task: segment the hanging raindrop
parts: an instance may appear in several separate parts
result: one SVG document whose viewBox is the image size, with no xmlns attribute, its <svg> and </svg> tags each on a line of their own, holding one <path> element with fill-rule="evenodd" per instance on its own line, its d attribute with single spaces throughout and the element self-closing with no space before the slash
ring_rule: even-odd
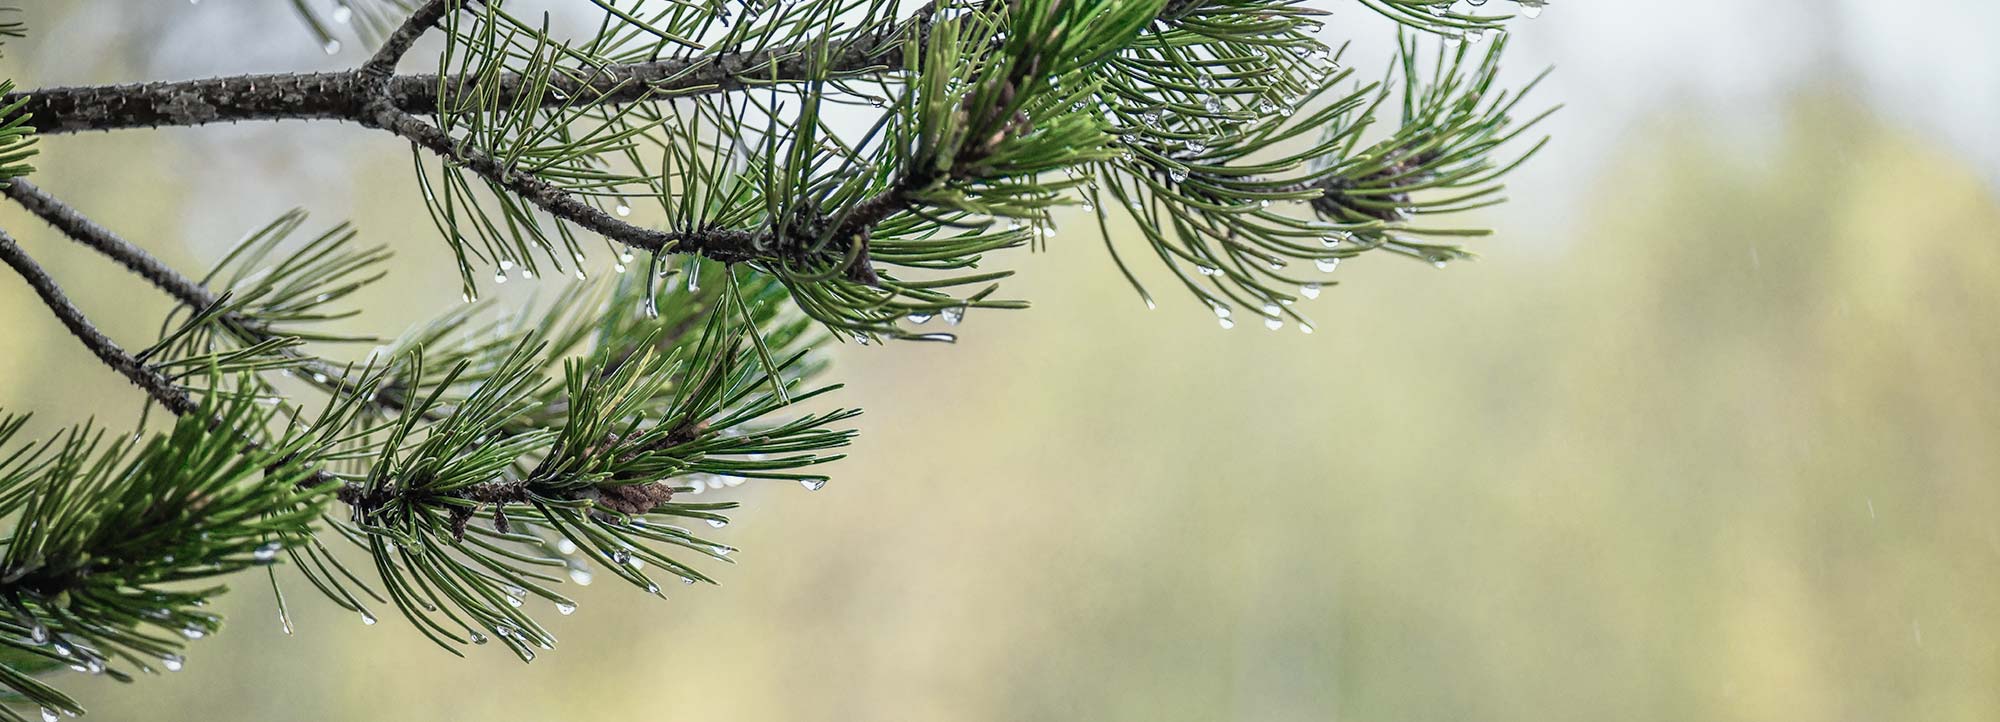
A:
<svg viewBox="0 0 2000 722">
<path fill-rule="evenodd" d="M 803 479 L 799 481 L 807 491 L 817 491 L 823 488 L 827 484 L 827 479 Z"/>
</svg>

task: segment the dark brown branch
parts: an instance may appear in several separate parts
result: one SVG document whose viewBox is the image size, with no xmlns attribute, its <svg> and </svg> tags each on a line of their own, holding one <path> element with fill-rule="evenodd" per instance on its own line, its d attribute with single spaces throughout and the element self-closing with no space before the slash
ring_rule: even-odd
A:
<svg viewBox="0 0 2000 722">
<path fill-rule="evenodd" d="M 112 130 L 279 120 L 330 120 L 363 122 L 370 117 L 364 108 L 371 95 L 362 70 L 329 73 L 249 75 L 173 82 L 37 89 L 0 96 L 0 106 L 27 99 L 21 113 L 31 114 L 40 135 Z M 584 100 L 596 105 L 615 105 L 741 90 L 753 86 L 815 79 L 817 72 L 805 45 L 607 66 L 584 77 L 553 75 L 540 85 L 511 72 L 499 78 L 493 88 L 495 106 L 512 108 L 523 94 L 536 93 L 546 108 Z M 901 66 L 903 46 L 897 39 L 905 23 L 858 38 L 833 54 L 824 72 L 835 78 L 883 72 Z M 457 97 L 475 78 L 418 74 L 391 76 L 382 87 L 394 108 L 412 116 L 438 113 L 440 96 Z M 930 16 L 922 12 L 909 22 Z"/>
<path fill-rule="evenodd" d="M 182 415 L 195 411 L 197 407 L 185 391 L 176 386 L 162 374 L 141 362 L 96 328 L 81 311 L 67 297 L 56 282 L 4 231 L 0 231 L 0 260 L 13 269 L 33 288 L 48 308 L 71 333 L 102 362 L 125 377 L 172 413 Z"/>
</svg>

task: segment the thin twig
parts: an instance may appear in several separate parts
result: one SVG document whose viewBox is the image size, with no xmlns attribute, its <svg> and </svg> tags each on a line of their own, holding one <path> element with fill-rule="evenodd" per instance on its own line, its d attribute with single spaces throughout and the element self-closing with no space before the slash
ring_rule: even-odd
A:
<svg viewBox="0 0 2000 722">
<path fill-rule="evenodd" d="M 24 179 L 15 179 L 1 192 L 72 240 L 117 262 L 196 312 L 221 303 L 221 297 L 197 281 L 177 271 L 143 249 L 93 221 L 71 206 Z M 352 388 L 341 368 L 325 360 L 291 348 L 281 348 L 278 354 L 299 363 L 311 378 L 325 377 L 336 381 L 320 384 L 325 389 Z M 218 318 L 222 326 L 247 343 L 256 344 L 284 337 L 267 324 L 234 312 L 224 312 Z M 403 408 L 402 400 L 391 394 L 377 394 L 370 402 L 396 410 Z"/>
<path fill-rule="evenodd" d="M 4 230 L 0 230 L 0 259 L 26 280 L 50 310 L 76 338 L 102 362 L 125 377 L 172 413 L 182 415 L 195 411 L 197 407 L 185 391 L 176 386 L 162 374 L 144 364 L 95 327 L 77 306 L 68 299 L 57 283 Z"/>
<path fill-rule="evenodd" d="M 431 0 L 411 14 L 383 43 L 371 57 L 358 71 L 362 77 L 362 84 L 358 91 L 364 96 L 378 96 L 383 95 L 399 61 L 406 55 L 419 39 L 446 16 L 460 0 Z"/>
</svg>

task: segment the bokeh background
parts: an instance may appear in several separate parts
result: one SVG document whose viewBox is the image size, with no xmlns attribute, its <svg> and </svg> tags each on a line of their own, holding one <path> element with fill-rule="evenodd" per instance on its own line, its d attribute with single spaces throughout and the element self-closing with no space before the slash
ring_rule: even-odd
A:
<svg viewBox="0 0 2000 722">
<path fill-rule="evenodd" d="M 70 679 L 99 718 L 169 720 L 1994 720 L 2000 717 L 2000 147 L 2000 6 L 1990 2 L 1556 0 L 1539 20 L 1515 25 L 1511 77 L 1558 68 L 1539 99 L 1568 106 L 1546 126 L 1557 142 L 1510 183 L 1514 203 L 1479 217 L 1502 232 L 1475 245 L 1484 260 L 1440 271 L 1398 258 L 1363 258 L 1339 269 L 1344 282 L 1307 306 L 1320 332 L 1221 330 L 1197 303 L 1167 294 L 1151 313 L 1118 280 L 1090 226 L 1075 218 L 1043 253 L 1014 259 L 1029 312 L 971 314 L 954 348 L 910 344 L 837 350 L 843 402 L 865 406 L 864 435 L 825 491 L 747 485 L 732 492 L 747 505 L 719 538 L 743 549 L 716 587 L 681 590 L 665 603 L 605 583 L 581 591 L 582 611 L 553 623 L 564 644 L 529 667 L 492 648 L 455 660 L 394 620 L 368 627 L 293 584 L 297 634 L 283 633 L 261 579 L 237 579 L 224 634 L 196 643 L 187 671 L 134 685 Z M 203 268 L 243 232 L 296 205 L 326 224 L 349 217 L 400 252 L 397 273 L 369 296 L 371 327 L 387 332 L 458 299 L 442 249 L 416 201 L 403 144 L 363 129 L 320 124 L 266 124 L 45 138 L 37 181 L 184 269 Z M 355 65 L 354 49 L 326 56 L 277 0 L 37 0 L 26 4 L 33 35 L 8 44 L 0 73 L 27 87 Z M 0 407 L 40 412 L 40 429 L 88 417 L 131 419 L 138 395 L 76 348 L 19 283 L 0 279 Z M 0 223 L 42 257 L 110 331 L 136 345 L 151 336 L 164 300 L 3 205 Z M 1352 0 L 1310 0 L 1335 13 L 1327 34 L 1358 40 L 1349 59 L 1372 71 L 1386 59 L 1394 32 Z"/>
</svg>

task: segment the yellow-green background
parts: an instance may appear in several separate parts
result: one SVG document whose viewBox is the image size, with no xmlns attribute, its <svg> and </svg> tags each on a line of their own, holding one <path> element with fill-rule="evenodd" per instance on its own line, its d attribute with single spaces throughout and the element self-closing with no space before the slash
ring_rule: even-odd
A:
<svg viewBox="0 0 2000 722">
<path fill-rule="evenodd" d="M 1961 47 L 1930 62 L 1896 64 L 1922 36 L 1994 15 L 1979 2 L 1950 3 L 1897 25 L 1856 4 L 1630 3 L 1578 0 L 1518 31 L 1514 78 L 1554 61 L 1557 150 L 1513 183 L 1514 205 L 1479 218 L 1504 231 L 1475 245 L 1484 260 L 1440 271 L 1396 258 L 1363 258 L 1340 268 L 1344 283 L 1304 306 L 1319 333 L 1218 328 L 1205 311 L 1161 286 L 1162 308 L 1148 312 L 1118 280 L 1090 226 L 1073 216 L 1045 253 L 1013 259 L 1029 312 L 971 314 L 957 344 L 838 349 L 840 402 L 866 407 L 862 437 L 825 491 L 749 484 L 732 492 L 747 506 L 719 539 L 743 549 L 714 588 L 677 589 L 666 603 L 603 582 L 581 592 L 582 610 L 552 623 L 563 644 L 530 667 L 487 647 L 460 661 L 430 646 L 398 619 L 367 627 L 291 583 L 298 634 L 282 634 L 260 578 L 236 579 L 224 634 L 194 643 L 187 671 L 130 685 L 63 678 L 102 719 L 652 720 L 1998 720 L 2000 711 L 2000 221 L 1994 141 L 1978 128 L 2000 83 L 1994 55 Z M 400 251 L 397 273 L 365 299 L 385 333 L 458 298 L 439 244 L 416 204 L 402 145 L 358 128 L 268 125 L 47 138 L 36 180 L 182 268 L 202 268 L 240 232 L 296 204 L 326 221 L 346 216 Z M 357 56 L 322 57 L 274 1 L 151 2 L 30 2 L 37 37 L 10 43 L 0 74 L 28 86 L 350 65 Z M 139 396 L 77 349 L 15 279 L 0 278 L 0 406 L 38 412 L 42 431 L 93 415 L 123 423 Z M 7 206 L 0 219 L 120 339 L 143 345 L 164 301 Z M 1370 40 L 1356 60 L 1373 73 L 1384 30 L 1353 2 L 1318 0 Z"/>
</svg>

